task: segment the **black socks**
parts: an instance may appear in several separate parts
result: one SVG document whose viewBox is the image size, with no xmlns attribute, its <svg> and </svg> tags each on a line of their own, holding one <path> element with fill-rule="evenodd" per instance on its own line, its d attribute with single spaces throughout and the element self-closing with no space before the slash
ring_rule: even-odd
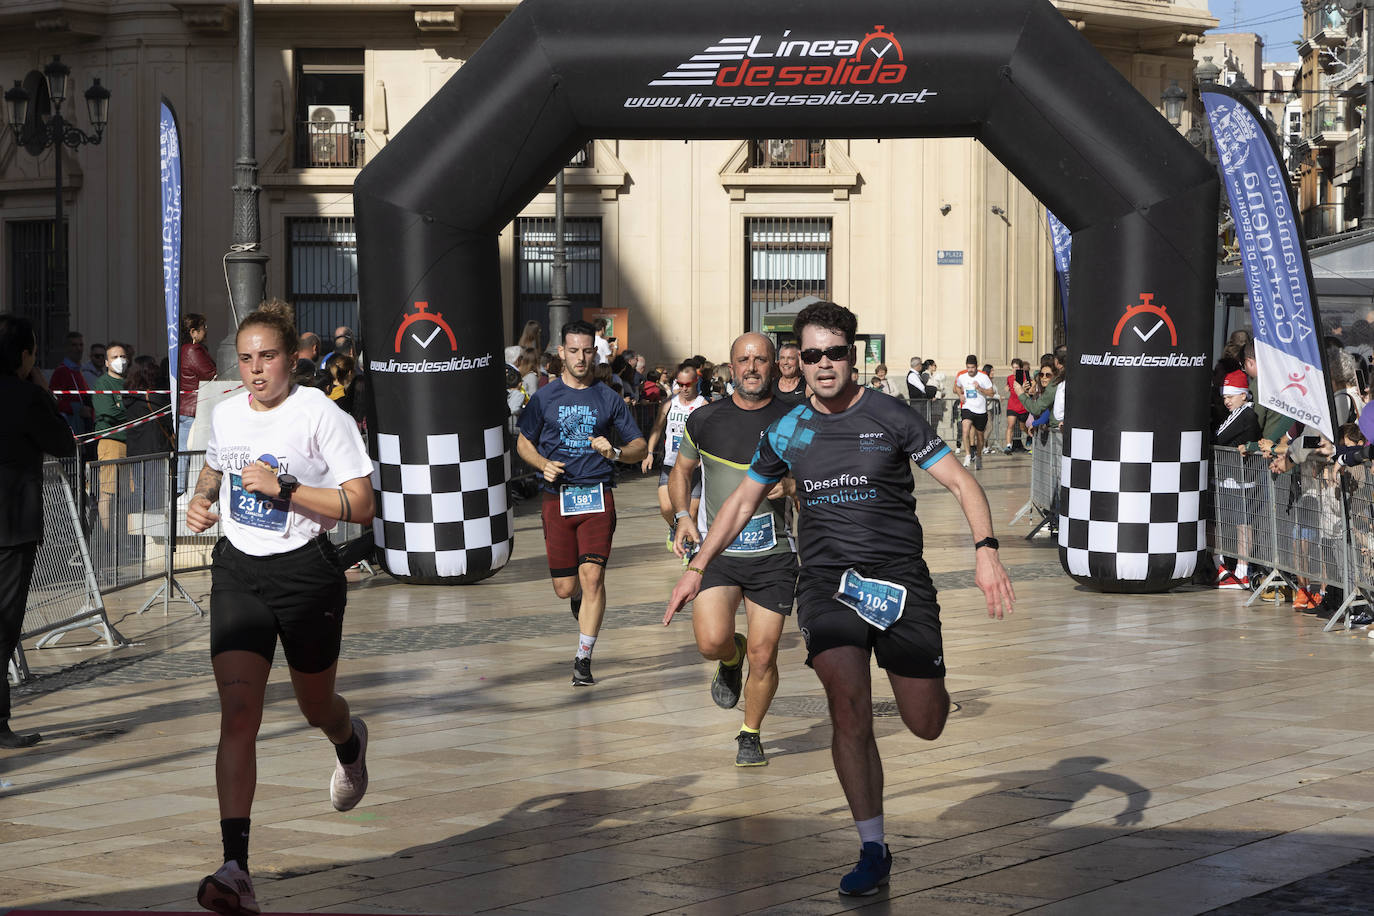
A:
<svg viewBox="0 0 1374 916">
<path fill-rule="evenodd" d="M 235 860 L 241 869 L 247 870 L 247 861 L 250 825 L 250 818 L 227 818 L 220 821 L 225 861 Z"/>
</svg>

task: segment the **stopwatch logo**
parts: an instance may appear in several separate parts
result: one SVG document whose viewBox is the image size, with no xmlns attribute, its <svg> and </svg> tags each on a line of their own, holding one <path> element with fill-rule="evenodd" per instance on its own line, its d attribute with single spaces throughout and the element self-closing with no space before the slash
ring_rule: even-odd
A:
<svg viewBox="0 0 1374 916">
<path fill-rule="evenodd" d="M 902 47 L 894 35 L 886 31 L 884 25 L 874 25 L 874 31 L 866 34 L 852 60 L 856 63 L 863 63 L 866 55 L 869 61 L 886 59 L 890 52 L 895 52 L 894 61 L 904 61 L 904 55 Z M 884 62 L 893 62 L 891 59 Z"/>
<path fill-rule="evenodd" d="M 425 323 L 433 325 L 428 335 L 422 338 L 419 333 L 412 332 L 410 337 L 423 348 L 427 348 L 441 330 L 446 334 L 452 351 L 457 352 L 456 336 L 441 312 L 428 312 L 429 303 L 425 301 L 418 301 L 414 303 L 416 311 L 403 317 L 396 333 L 395 342 L 395 351 L 399 356 L 406 329 L 414 324 Z"/>
<path fill-rule="evenodd" d="M 1154 304 L 1154 293 L 1142 293 L 1138 304 L 1127 306 L 1125 312 L 1116 324 L 1112 341 L 1112 346 L 1119 346 L 1123 329 L 1134 319 L 1145 315 L 1145 319 L 1132 327 L 1132 331 L 1144 342 L 1148 342 L 1162 327 L 1167 327 L 1170 337 L 1170 342 L 1173 347 L 1178 347 L 1178 335 L 1174 324 L 1164 306 Z M 1156 316 L 1152 324 L 1147 317 L 1151 315 Z M 1148 324 L 1148 330 L 1141 329 Z"/>
</svg>

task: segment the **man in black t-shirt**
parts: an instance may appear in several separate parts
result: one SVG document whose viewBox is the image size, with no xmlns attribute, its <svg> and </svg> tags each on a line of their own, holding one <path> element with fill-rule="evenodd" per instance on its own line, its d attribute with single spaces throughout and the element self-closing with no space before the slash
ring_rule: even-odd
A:
<svg viewBox="0 0 1374 916">
<path fill-rule="evenodd" d="M 791 528 L 789 490 L 779 482 L 768 495 L 768 501 L 704 574 L 693 609 L 692 627 L 702 657 L 719 662 L 711 687 L 712 700 L 725 709 L 735 708 L 743 692 L 745 702 L 744 722 L 737 737 L 736 767 L 767 765 L 759 729 L 778 685 L 777 650 L 785 619 L 793 610 L 797 571 Z M 688 541 L 694 548 L 713 523 L 719 508 L 745 477 L 757 446 L 766 430 L 792 408 L 771 394 L 771 373 L 774 356 L 770 339 L 760 334 L 750 332 L 736 339 L 730 350 L 734 393 L 691 413 L 667 487 L 674 514 L 674 550 L 686 558 Z M 702 496 L 695 518 L 689 511 L 692 474 L 700 466 Z M 746 607 L 747 637 L 735 631 L 735 617 L 742 600 Z M 746 655 L 750 659 L 747 684 L 742 677 Z"/>
<path fill-rule="evenodd" d="M 839 883 L 842 894 L 867 895 L 886 884 L 892 861 L 883 839 L 881 764 L 872 728 L 870 654 L 886 669 L 903 722 L 915 735 L 932 741 L 942 733 L 949 709 L 938 607 L 929 569 L 921 558 L 923 534 L 916 516 L 910 461 L 914 461 L 956 496 L 972 531 L 976 584 L 985 594 L 989 616 L 1000 618 L 1012 610 L 1015 594 L 998 554 L 985 492 L 920 416 L 897 400 L 859 387 L 851 381 L 857 320 L 851 311 L 827 301 L 804 308 L 795 321 L 806 379 L 814 395 L 771 426 L 760 443 L 747 477 L 723 504 L 698 554 L 675 588 L 667 610 L 668 618 L 698 593 L 710 564 L 753 518 L 762 499 L 785 473 L 792 473 L 801 503 L 797 614 L 811 664 L 827 692 L 833 729 L 832 757 L 863 845 L 859 862 Z"/>
</svg>

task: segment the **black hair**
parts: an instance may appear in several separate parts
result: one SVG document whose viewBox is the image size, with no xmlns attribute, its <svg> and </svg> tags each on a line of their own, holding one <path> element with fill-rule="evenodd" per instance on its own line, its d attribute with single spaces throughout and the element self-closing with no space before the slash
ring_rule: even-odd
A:
<svg viewBox="0 0 1374 916">
<path fill-rule="evenodd" d="M 857 330 L 857 317 L 849 309 L 829 301 L 820 301 L 807 306 L 800 311 L 794 321 L 793 333 L 800 341 L 803 329 L 807 326 L 815 326 L 838 332 L 844 336 L 846 343 L 852 345 L 855 341 Z"/>
<path fill-rule="evenodd" d="M 22 365 L 23 353 L 27 351 L 36 351 L 36 339 L 32 323 L 28 318 L 13 314 L 0 314 L 0 374 L 18 374 Z"/>
<path fill-rule="evenodd" d="M 565 346 L 567 345 L 567 340 L 570 335 L 582 335 L 594 337 L 596 329 L 589 323 L 584 320 L 576 320 L 564 324 L 560 333 L 560 343 Z"/>
</svg>

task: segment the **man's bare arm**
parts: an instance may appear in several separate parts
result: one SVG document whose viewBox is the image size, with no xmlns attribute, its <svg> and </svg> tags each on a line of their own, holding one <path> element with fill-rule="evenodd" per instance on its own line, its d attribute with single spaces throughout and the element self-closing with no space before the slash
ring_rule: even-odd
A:
<svg viewBox="0 0 1374 916">
<path fill-rule="evenodd" d="M 202 468 L 194 489 L 193 498 L 197 496 L 203 497 L 212 504 L 219 500 L 223 472 L 215 470 L 207 465 Z"/>
</svg>

